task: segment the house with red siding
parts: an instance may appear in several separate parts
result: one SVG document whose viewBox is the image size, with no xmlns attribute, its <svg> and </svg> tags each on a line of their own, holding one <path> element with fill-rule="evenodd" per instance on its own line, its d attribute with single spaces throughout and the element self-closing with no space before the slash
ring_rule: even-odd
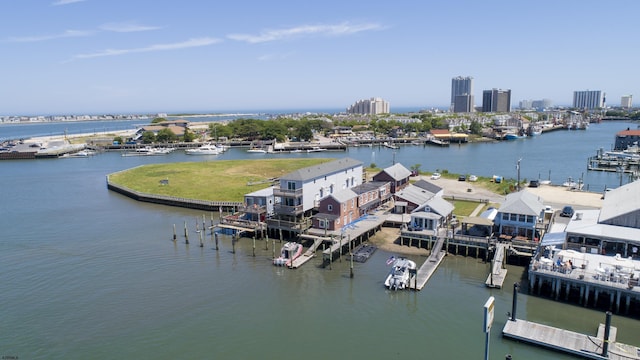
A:
<svg viewBox="0 0 640 360">
<path fill-rule="evenodd" d="M 396 193 L 404 188 L 409 185 L 409 180 L 412 172 L 401 164 L 397 163 L 390 167 L 386 168 L 377 174 L 373 176 L 373 181 L 386 182 L 391 182 L 391 193 Z"/>
</svg>

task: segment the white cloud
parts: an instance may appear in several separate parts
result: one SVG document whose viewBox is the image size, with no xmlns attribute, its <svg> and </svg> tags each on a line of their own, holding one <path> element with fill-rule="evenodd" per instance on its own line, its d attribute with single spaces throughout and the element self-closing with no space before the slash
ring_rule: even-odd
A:
<svg viewBox="0 0 640 360">
<path fill-rule="evenodd" d="M 84 0 L 57 0 L 59 1 L 55 1 L 50 5 L 55 6 L 65 5 L 86 1 Z"/>
<path fill-rule="evenodd" d="M 133 53 L 137 53 L 161 51 L 173 50 L 196 47 L 206 46 L 221 42 L 222 40 L 214 38 L 195 38 L 180 43 L 162 44 L 151 45 L 151 46 L 141 48 L 125 49 L 109 49 L 99 52 L 84 54 L 80 54 L 73 56 L 73 59 L 84 59 L 108 56 L 115 56 Z"/>
<path fill-rule="evenodd" d="M 63 38 L 82 37 L 89 36 L 95 33 L 91 31 L 71 30 L 67 30 L 60 34 L 55 34 L 35 36 L 17 37 L 12 37 L 8 38 L 8 41 L 13 42 L 36 42 L 45 41 Z"/>
<path fill-rule="evenodd" d="M 140 25 L 132 23 L 108 23 L 100 26 L 100 29 L 105 31 L 120 32 L 124 33 L 127 32 L 132 32 L 149 31 L 161 29 L 161 27 L 153 26 L 148 26 Z"/>
<path fill-rule="evenodd" d="M 259 35 L 241 34 L 231 34 L 226 37 L 239 41 L 244 41 L 250 43 L 258 43 L 281 40 L 296 37 L 316 35 L 333 36 L 337 36 L 348 35 L 359 32 L 377 30 L 383 29 L 383 26 L 374 23 L 356 24 L 345 23 L 330 25 L 305 25 L 291 28 L 262 31 Z"/>
<path fill-rule="evenodd" d="M 289 53 L 275 54 L 266 54 L 258 57 L 259 62 L 260 61 L 267 61 L 282 60 L 288 58 L 294 54 L 294 52 L 287 52 Z"/>
</svg>

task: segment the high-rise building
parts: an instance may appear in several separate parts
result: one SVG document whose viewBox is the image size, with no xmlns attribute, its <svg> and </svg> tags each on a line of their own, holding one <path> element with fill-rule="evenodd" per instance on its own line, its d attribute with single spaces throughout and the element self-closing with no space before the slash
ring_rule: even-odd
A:
<svg viewBox="0 0 640 360">
<path fill-rule="evenodd" d="M 484 90 L 483 95 L 482 112 L 509 112 L 511 108 L 510 101 L 511 103 L 511 90 L 496 89 L 495 88 L 491 90 Z"/>
<path fill-rule="evenodd" d="M 455 98 L 453 108 L 453 112 L 458 113 L 468 113 L 474 111 L 474 95 L 462 94 L 464 95 L 457 95 Z"/>
<path fill-rule="evenodd" d="M 381 98 L 377 97 L 378 98 L 371 98 L 368 100 L 360 100 L 355 103 L 345 110 L 349 114 L 375 114 L 390 113 L 389 103 Z"/>
<path fill-rule="evenodd" d="M 604 93 L 599 90 L 590 91 L 592 90 L 587 90 L 585 91 L 574 91 L 573 100 L 573 107 L 579 109 L 584 109 L 589 110 L 596 109 L 604 107 L 605 99 Z"/>
<path fill-rule="evenodd" d="M 450 103 L 451 109 L 455 109 L 456 96 L 463 95 L 467 95 L 471 96 L 471 100 L 473 101 L 473 77 L 465 77 L 460 76 L 452 78 L 451 93 L 451 101 Z M 473 109 L 473 102 L 471 105 L 471 109 Z M 464 112 L 470 112 L 469 110 Z"/>
<path fill-rule="evenodd" d="M 625 109 L 629 109 L 632 108 L 632 95 L 625 95 L 621 97 L 621 107 Z"/>
</svg>

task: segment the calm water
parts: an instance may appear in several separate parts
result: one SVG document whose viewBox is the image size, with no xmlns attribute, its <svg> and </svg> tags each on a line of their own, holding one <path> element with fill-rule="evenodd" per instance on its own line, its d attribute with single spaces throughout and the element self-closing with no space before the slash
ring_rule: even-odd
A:
<svg viewBox="0 0 640 360">
<path fill-rule="evenodd" d="M 217 252 L 209 236 L 203 249 L 197 246 L 196 221 L 201 222 L 202 212 L 136 202 L 107 190 L 104 175 L 144 163 L 174 161 L 207 161 L 207 157 L 188 157 L 177 152 L 166 157 L 121 157 L 115 152 L 87 158 L 0 162 L 2 194 L 0 228 L 1 319 L 0 355 L 32 359 L 139 358 L 281 358 L 285 359 L 368 358 L 481 358 L 484 353 L 484 335 L 482 331 L 482 306 L 489 296 L 496 296 L 496 319 L 491 336 L 491 359 L 503 359 L 508 352 L 518 359 L 568 358 L 556 353 L 502 339 L 500 333 L 511 307 L 512 283 L 522 280 L 523 267 L 510 266 L 505 288 L 490 290 L 483 286 L 489 266 L 473 258 L 449 256 L 421 292 L 387 292 L 382 286 L 389 254 L 379 250 L 367 263 L 355 265 L 355 277 L 351 280 L 347 262 L 335 263 L 331 270 L 319 268 L 319 258 L 294 271 L 271 266 L 272 245 L 265 249 L 263 240 L 257 242 L 256 257 L 252 257 L 252 241 L 244 238 L 233 255 L 229 239 L 224 237 Z M 609 149 L 616 131 L 629 127 L 629 123 L 597 124 L 585 132 L 558 132 L 516 142 L 456 146 L 446 149 L 408 146 L 395 151 L 364 148 L 350 149 L 347 155 L 385 167 L 398 160 L 408 167 L 419 162 L 424 170 L 440 169 L 489 176 L 494 173 L 515 178 L 515 161 L 522 156 L 522 177 L 532 178 L 551 170 L 551 178 L 556 182 L 583 172 L 587 183 L 616 184 L 616 174 L 586 173 L 586 160 L 600 145 Z M 592 334 L 605 316 L 600 312 L 521 294 L 518 303 L 518 317 Z M 619 341 L 640 345 L 638 320 L 614 316 Z M 175 223 L 180 234 L 186 221 L 192 245 L 185 245 L 181 235 L 177 243 L 170 241 Z M 214 159 L 246 158 L 248 154 L 236 149 Z M 301 154 L 305 156 L 346 156 L 342 153 Z"/>
</svg>

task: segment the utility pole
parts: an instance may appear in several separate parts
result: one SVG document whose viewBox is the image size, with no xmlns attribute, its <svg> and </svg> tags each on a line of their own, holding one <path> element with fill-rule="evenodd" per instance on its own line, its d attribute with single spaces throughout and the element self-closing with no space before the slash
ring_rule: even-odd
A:
<svg viewBox="0 0 640 360">
<path fill-rule="evenodd" d="M 517 191 L 520 191 L 520 163 L 522 159 L 523 158 L 521 158 L 517 160 L 517 166 L 516 164 L 517 172 Z"/>
</svg>

